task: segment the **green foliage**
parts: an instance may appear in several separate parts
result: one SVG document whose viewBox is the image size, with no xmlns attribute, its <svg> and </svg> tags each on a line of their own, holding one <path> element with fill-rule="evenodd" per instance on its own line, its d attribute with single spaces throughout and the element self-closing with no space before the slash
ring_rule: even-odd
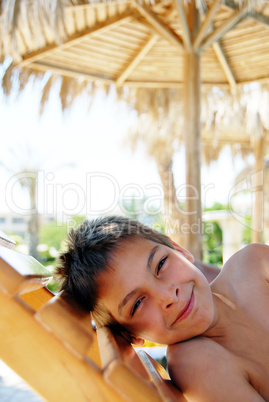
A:
<svg viewBox="0 0 269 402">
<path fill-rule="evenodd" d="M 66 223 L 62 223 L 58 224 L 57 222 L 53 222 L 46 225 L 43 225 L 40 230 L 39 235 L 40 243 L 48 246 L 48 248 L 50 247 L 54 247 L 58 250 L 60 250 L 63 239 L 66 237 L 68 230 L 67 225 Z"/>
<path fill-rule="evenodd" d="M 229 209 L 227 205 L 224 205 L 218 202 L 216 202 L 210 207 L 205 208 L 205 211 L 210 211 L 223 210 L 227 210 Z"/>
<path fill-rule="evenodd" d="M 219 226 L 216 222 L 204 222 L 203 245 L 204 246 L 203 261 L 217 265 L 222 265 L 222 231 Z"/>
<path fill-rule="evenodd" d="M 250 244 L 251 242 L 252 233 L 251 226 L 251 216 L 245 216 L 245 225 L 243 229 L 243 242 L 247 244 Z"/>
<path fill-rule="evenodd" d="M 19 235 L 15 234 L 11 234 L 7 235 L 14 241 L 15 241 L 16 245 L 20 245 L 24 243 L 24 242 L 23 238 Z"/>
<path fill-rule="evenodd" d="M 203 261 L 206 262 L 221 266 L 223 262 L 222 259 L 222 253 L 223 249 L 222 242 L 222 231 L 219 225 L 215 222 L 204 222 L 203 239 Z M 204 209 L 207 211 L 228 210 L 228 206 L 220 203 L 216 201 L 211 207 Z"/>
<path fill-rule="evenodd" d="M 42 264 L 53 273 L 55 269 L 55 266 L 58 253 L 64 250 L 66 237 L 71 228 L 76 228 L 85 218 L 85 216 L 75 216 L 66 223 L 57 223 L 56 221 L 42 226 L 39 234 L 40 240 L 39 253 Z M 52 292 L 56 292 L 59 290 L 59 286 L 54 277 L 47 286 Z"/>
</svg>

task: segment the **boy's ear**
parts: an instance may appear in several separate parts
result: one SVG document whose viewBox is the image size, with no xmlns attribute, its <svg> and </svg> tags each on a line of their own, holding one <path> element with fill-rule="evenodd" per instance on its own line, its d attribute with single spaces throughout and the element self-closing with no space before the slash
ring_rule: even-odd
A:
<svg viewBox="0 0 269 402">
<path fill-rule="evenodd" d="M 186 258 L 192 263 L 194 263 L 195 260 L 193 255 L 187 250 L 180 246 L 175 242 L 171 240 L 171 242 L 177 251 L 178 251 L 183 254 L 185 258 Z"/>
<path fill-rule="evenodd" d="M 144 339 L 140 338 L 138 338 L 134 336 L 127 331 L 121 331 L 121 334 L 125 340 L 134 345 L 139 346 L 143 346 L 144 342 Z"/>
</svg>

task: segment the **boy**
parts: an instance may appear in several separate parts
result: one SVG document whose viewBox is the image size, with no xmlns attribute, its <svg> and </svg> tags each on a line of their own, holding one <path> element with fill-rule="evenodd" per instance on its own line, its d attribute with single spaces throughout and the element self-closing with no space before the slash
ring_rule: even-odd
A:
<svg viewBox="0 0 269 402">
<path fill-rule="evenodd" d="M 244 402 L 269 401 L 269 384 L 267 380 L 269 372 L 269 272 L 268 264 L 269 252 L 267 245 L 252 245 L 235 254 L 225 265 L 220 273 L 210 286 L 205 277 L 193 264 L 194 259 L 188 251 L 173 243 L 165 236 L 152 230 L 136 221 L 121 217 L 106 217 L 91 222 L 86 220 L 76 231 L 72 231 L 69 237 L 68 250 L 59 257 L 60 265 L 57 270 L 63 281 L 62 288 L 69 293 L 93 313 L 98 326 L 107 325 L 113 327 L 132 343 L 141 344 L 146 339 L 168 345 L 167 357 L 170 376 L 187 400 L 213 402 L 219 401 Z"/>
</svg>

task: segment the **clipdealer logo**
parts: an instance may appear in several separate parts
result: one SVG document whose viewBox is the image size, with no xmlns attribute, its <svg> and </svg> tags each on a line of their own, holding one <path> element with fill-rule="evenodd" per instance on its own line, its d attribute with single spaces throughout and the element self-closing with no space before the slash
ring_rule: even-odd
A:
<svg viewBox="0 0 269 402">
<path fill-rule="evenodd" d="M 150 183 L 144 186 L 134 183 L 130 183 L 120 186 L 119 182 L 113 176 L 108 173 L 102 172 L 85 172 L 85 178 L 84 185 L 73 182 L 63 184 L 57 182 L 53 172 L 46 172 L 41 170 L 37 172 L 19 172 L 11 177 L 6 184 L 5 193 L 6 204 L 13 213 L 20 215 L 45 214 L 53 214 L 58 222 L 62 221 L 66 216 L 83 214 L 91 217 L 99 215 L 112 213 L 116 210 L 120 210 L 124 213 L 132 214 L 129 208 L 131 201 L 136 201 L 136 207 L 135 214 L 155 215 L 160 214 L 168 216 L 172 214 L 175 209 L 179 216 L 196 215 L 196 210 L 185 212 L 186 189 L 191 190 L 189 193 L 189 199 L 199 199 L 199 192 L 190 185 L 181 184 L 174 190 L 172 182 L 168 183 L 168 187 L 166 191 L 175 193 L 178 203 L 164 203 L 164 190 L 162 185 L 158 183 Z M 35 202 L 35 208 L 22 206 L 21 198 L 17 196 L 17 191 L 21 184 L 35 192 L 36 197 Z M 202 186 L 202 195 L 203 203 L 206 203 L 207 194 L 214 189 L 215 185 L 211 183 Z M 186 224 L 183 229 L 186 230 Z"/>
<path fill-rule="evenodd" d="M 264 227 L 264 170 L 253 173 L 239 182 L 230 190 L 228 199 L 229 201 L 229 208 L 230 212 L 234 218 L 244 226 L 248 227 L 257 232 L 262 232 Z M 246 215 L 252 219 L 247 220 Z"/>
</svg>

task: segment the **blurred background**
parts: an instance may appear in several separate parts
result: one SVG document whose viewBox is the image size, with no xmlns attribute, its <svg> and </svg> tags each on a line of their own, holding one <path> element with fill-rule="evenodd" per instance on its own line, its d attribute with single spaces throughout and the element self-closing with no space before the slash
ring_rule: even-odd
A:
<svg viewBox="0 0 269 402">
<path fill-rule="evenodd" d="M 267 165 L 269 117 L 268 66 L 268 38 L 269 11 L 266 2 L 249 2 L 240 6 L 235 2 L 207 2 L 200 8 L 202 32 L 198 34 L 194 46 L 202 53 L 200 81 L 192 106 L 193 115 L 186 115 L 186 86 L 187 76 L 183 49 L 189 46 L 187 38 L 196 28 L 180 26 L 176 18 L 182 12 L 170 1 L 130 5 L 123 1 L 119 9 L 116 2 L 95 4 L 85 1 L 45 3 L 40 1 L 38 9 L 31 3 L 20 1 L 13 3 L 3 2 L 1 10 L 2 24 L 0 77 L 1 81 L 0 103 L 1 123 L 0 172 L 0 229 L 15 240 L 19 251 L 32 255 L 53 272 L 58 253 L 63 249 L 66 233 L 84 219 L 109 214 L 121 214 L 136 218 L 167 234 L 184 246 L 188 246 L 198 259 L 221 266 L 233 253 L 252 241 L 268 242 Z M 191 155 L 187 138 L 193 135 L 189 122 L 198 118 L 199 138 L 192 144 Z M 196 221 L 189 220 L 188 200 L 192 198 L 199 203 Z M 195 171 L 197 163 L 201 186 L 188 182 L 188 171 Z M 50 289 L 56 291 L 58 286 L 52 281 Z M 202 249 L 195 246 L 202 238 Z M 210 18 L 205 14 L 211 9 Z"/>
<path fill-rule="evenodd" d="M 0 115 L 1 119 L 0 174 L 0 230 L 15 240 L 17 251 L 32 255 L 53 273 L 59 252 L 65 249 L 65 239 L 69 230 L 76 227 L 84 220 L 104 215 L 119 214 L 135 218 L 166 234 L 193 252 L 196 258 L 221 267 L 232 254 L 251 242 L 269 242 L 269 173 L 268 150 L 269 111 L 269 4 L 263 0 L 184 1 L 178 0 L 135 1 L 41 0 L 2 0 L 0 4 Z M 40 400 L 1 363 L 0 368 L 0 400 Z M 165 366 L 165 353 L 162 348 L 155 356 Z M 57 293 L 58 284 L 53 279 L 47 287 Z"/>
</svg>

